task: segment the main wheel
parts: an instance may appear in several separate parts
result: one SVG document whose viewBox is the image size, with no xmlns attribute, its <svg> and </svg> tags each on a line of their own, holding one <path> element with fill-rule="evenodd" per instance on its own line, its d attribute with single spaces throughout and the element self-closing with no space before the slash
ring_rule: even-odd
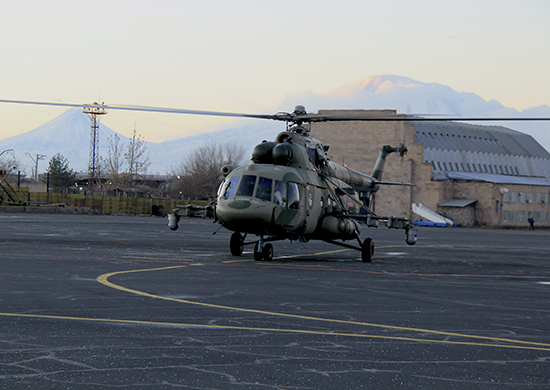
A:
<svg viewBox="0 0 550 390">
<path fill-rule="evenodd" d="M 362 249 L 361 253 L 363 262 L 372 262 L 372 260 L 374 252 L 374 244 L 371 238 L 366 238 L 362 244 Z"/>
<path fill-rule="evenodd" d="M 264 245 L 263 252 L 262 251 L 263 259 L 266 261 L 271 261 L 273 258 L 273 248 L 272 244 L 268 243 Z"/>
<path fill-rule="evenodd" d="M 235 232 L 231 235 L 230 242 L 230 251 L 233 256 L 241 256 L 243 252 L 244 248 L 244 241 L 243 237 L 240 233 L 236 232 Z"/>
</svg>

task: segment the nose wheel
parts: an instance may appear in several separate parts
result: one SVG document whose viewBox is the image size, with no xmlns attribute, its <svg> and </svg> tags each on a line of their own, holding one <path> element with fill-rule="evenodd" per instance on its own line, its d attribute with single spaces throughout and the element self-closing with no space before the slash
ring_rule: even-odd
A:
<svg viewBox="0 0 550 390">
<path fill-rule="evenodd" d="M 268 243 L 261 245 L 262 241 L 260 241 L 255 244 L 254 251 L 254 259 L 257 261 L 271 261 L 273 258 L 273 248 L 272 244 Z"/>
</svg>

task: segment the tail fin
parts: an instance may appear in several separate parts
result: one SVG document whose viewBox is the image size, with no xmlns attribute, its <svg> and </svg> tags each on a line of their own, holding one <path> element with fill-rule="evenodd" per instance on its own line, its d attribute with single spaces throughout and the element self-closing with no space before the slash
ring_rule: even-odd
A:
<svg viewBox="0 0 550 390">
<path fill-rule="evenodd" d="M 390 154 L 396 152 L 403 156 L 407 151 L 407 149 L 403 144 L 396 148 L 389 145 L 384 145 L 381 149 L 380 153 L 377 160 L 371 176 L 377 180 L 381 182 L 384 169 L 386 157 Z"/>
</svg>

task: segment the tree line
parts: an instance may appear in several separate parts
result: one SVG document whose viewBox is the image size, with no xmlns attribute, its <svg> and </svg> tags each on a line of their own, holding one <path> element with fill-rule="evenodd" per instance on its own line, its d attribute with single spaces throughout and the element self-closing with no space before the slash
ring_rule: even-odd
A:
<svg viewBox="0 0 550 390">
<path fill-rule="evenodd" d="M 196 148 L 187 156 L 173 166 L 162 189 L 160 195 L 187 200 L 212 200 L 215 196 L 219 185 L 222 180 L 221 169 L 224 165 L 237 165 L 243 163 L 245 147 L 234 143 L 218 144 L 213 142 L 209 142 Z M 116 134 L 109 137 L 107 142 L 108 146 L 106 155 L 100 158 L 100 171 L 102 177 L 107 177 L 108 181 L 102 183 L 102 190 L 110 190 L 133 187 L 140 176 L 146 174 L 150 163 L 150 158 L 144 138 L 134 130 L 132 137 L 126 145 L 122 143 L 120 137 Z M 47 171 L 49 183 L 49 187 L 55 192 L 61 192 L 75 186 L 76 172 L 70 168 L 70 162 L 62 154 L 58 153 L 49 160 Z M 0 159 L 0 169 L 4 169 L 9 173 L 16 173 L 21 166 L 20 162 L 13 159 L 8 162 Z"/>
</svg>

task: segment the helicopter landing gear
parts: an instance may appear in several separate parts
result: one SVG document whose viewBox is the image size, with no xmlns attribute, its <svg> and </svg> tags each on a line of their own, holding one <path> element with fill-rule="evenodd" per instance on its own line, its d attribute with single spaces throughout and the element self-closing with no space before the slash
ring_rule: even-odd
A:
<svg viewBox="0 0 550 390">
<path fill-rule="evenodd" d="M 263 241 L 262 239 L 255 244 L 254 251 L 254 259 L 257 261 L 271 261 L 273 258 L 273 248 L 272 244 L 268 243 L 262 245 Z"/>
<path fill-rule="evenodd" d="M 372 260 L 374 252 L 374 244 L 371 238 L 366 238 L 361 245 L 361 253 L 362 261 L 365 262 L 372 262 Z"/>
<path fill-rule="evenodd" d="M 235 232 L 231 235 L 230 242 L 230 251 L 233 256 L 241 256 L 243 252 L 244 248 L 244 238 L 240 233 L 236 232 Z"/>
</svg>

